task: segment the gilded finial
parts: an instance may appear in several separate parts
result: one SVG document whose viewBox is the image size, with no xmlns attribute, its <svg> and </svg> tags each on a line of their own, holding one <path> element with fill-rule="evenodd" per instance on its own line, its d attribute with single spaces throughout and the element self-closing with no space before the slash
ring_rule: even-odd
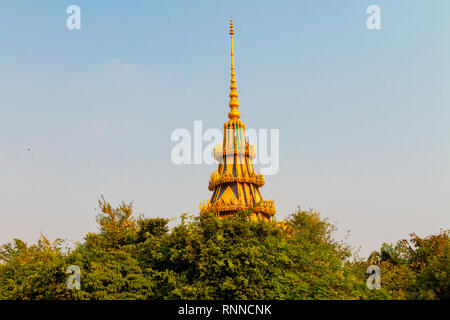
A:
<svg viewBox="0 0 450 320">
<path fill-rule="evenodd" d="M 230 91 L 229 98 L 230 96 L 229 106 L 231 109 L 229 113 L 228 114 L 229 119 L 239 119 L 240 117 L 240 112 L 236 109 L 239 107 L 239 103 L 237 99 L 238 96 L 235 76 L 234 55 L 233 39 L 234 31 L 232 17 L 230 14 L 230 31 L 229 33 L 231 37 L 231 80 Z"/>
<path fill-rule="evenodd" d="M 200 213 L 213 213 L 219 218 L 227 218 L 242 210 L 248 209 L 253 212 L 248 220 L 255 221 L 266 220 L 264 221 L 275 223 L 274 216 L 276 212 L 273 200 L 264 201 L 259 191 L 260 187 L 264 186 L 265 182 L 262 174 L 256 174 L 253 166 L 252 161 L 256 156 L 256 149 L 254 145 L 250 145 L 245 133 L 245 124 L 239 120 L 240 116 L 235 73 L 233 37 L 234 37 L 234 27 L 232 18 L 230 14 L 229 29 L 229 34 L 231 38 L 231 81 L 229 96 L 230 97 L 229 104 L 230 110 L 228 114 L 229 120 L 224 123 L 224 131 L 223 142 L 214 147 L 214 159 L 219 163 L 216 171 L 211 174 L 208 184 L 208 189 L 213 192 L 212 197 L 206 203 L 200 204 Z"/>
<path fill-rule="evenodd" d="M 232 19 L 232 15 L 230 13 L 230 30 L 229 34 L 232 35 L 234 35 L 233 23 Z"/>
</svg>

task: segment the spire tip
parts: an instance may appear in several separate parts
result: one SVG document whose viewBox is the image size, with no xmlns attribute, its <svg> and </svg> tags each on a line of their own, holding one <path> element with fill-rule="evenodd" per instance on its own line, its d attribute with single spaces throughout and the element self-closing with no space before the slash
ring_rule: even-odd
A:
<svg viewBox="0 0 450 320">
<path fill-rule="evenodd" d="M 229 98 L 230 96 L 229 106 L 231 110 L 228 114 L 229 119 L 238 119 L 240 118 L 240 114 L 238 110 L 237 110 L 239 106 L 239 103 L 237 99 L 238 96 L 235 76 L 234 53 L 233 42 L 233 38 L 234 32 L 233 23 L 231 15 L 230 16 L 230 25 L 231 45 L 231 80 L 230 91 Z"/>
<path fill-rule="evenodd" d="M 232 36 L 234 35 L 234 31 L 232 18 L 232 14 L 230 14 L 230 30 L 229 34 Z"/>
</svg>

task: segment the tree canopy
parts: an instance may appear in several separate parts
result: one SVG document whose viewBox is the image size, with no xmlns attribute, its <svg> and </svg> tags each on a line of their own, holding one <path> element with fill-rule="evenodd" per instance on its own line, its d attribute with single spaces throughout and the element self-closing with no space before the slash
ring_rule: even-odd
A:
<svg viewBox="0 0 450 320">
<path fill-rule="evenodd" d="M 333 239 L 335 227 L 315 211 L 298 210 L 286 219 L 286 228 L 281 229 L 276 223 L 248 221 L 250 211 L 244 211 L 225 219 L 219 219 L 213 213 L 194 216 L 182 215 L 180 224 L 170 229 L 168 219 L 160 218 L 133 217 L 132 204 L 123 203 L 114 208 L 102 198 L 99 202 L 100 212 L 97 218 L 99 229 L 97 233 L 88 233 L 82 242 L 70 249 L 65 248 L 63 241 L 57 240 L 52 243 L 43 236 L 31 247 L 17 238 L 0 248 L 0 299 L 449 299 L 450 249 L 449 232 L 445 231 L 423 239 L 412 233 L 410 240 L 402 240 L 394 244 L 385 244 L 366 261 L 354 257 L 353 249 L 345 243 Z M 369 290 L 366 285 L 366 268 L 375 263 L 381 268 L 382 289 Z M 81 289 L 67 288 L 67 268 L 72 265 L 80 267 Z"/>
</svg>

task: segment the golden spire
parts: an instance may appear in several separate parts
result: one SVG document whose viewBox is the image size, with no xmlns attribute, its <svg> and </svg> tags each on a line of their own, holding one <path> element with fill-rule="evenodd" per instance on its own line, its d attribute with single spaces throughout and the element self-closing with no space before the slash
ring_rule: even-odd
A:
<svg viewBox="0 0 450 320">
<path fill-rule="evenodd" d="M 215 213 L 218 217 L 223 218 L 230 216 L 239 211 L 248 209 L 252 209 L 251 219 L 271 221 L 276 212 L 273 200 L 269 201 L 264 201 L 259 190 L 265 183 L 263 176 L 255 173 L 252 161 L 256 156 L 256 151 L 255 146 L 251 146 L 246 139 L 245 130 L 245 125 L 239 120 L 240 116 L 237 90 L 235 75 L 234 54 L 233 39 L 234 33 L 233 22 L 230 17 L 231 55 L 231 72 L 230 99 L 229 104 L 230 110 L 228 114 L 229 120 L 224 123 L 224 133 L 223 142 L 214 148 L 214 158 L 219 162 L 218 169 L 211 174 L 208 189 L 214 192 L 208 202 L 200 205 L 200 213 Z"/>
<path fill-rule="evenodd" d="M 233 25 L 232 17 L 230 14 L 230 31 L 229 33 L 231 37 L 231 80 L 230 91 L 229 98 L 230 96 L 229 106 L 231 110 L 228 114 L 229 119 L 239 119 L 240 117 L 240 112 L 236 109 L 239 107 L 239 103 L 237 99 L 238 96 L 235 76 L 234 56 L 233 39 L 234 32 Z"/>
</svg>

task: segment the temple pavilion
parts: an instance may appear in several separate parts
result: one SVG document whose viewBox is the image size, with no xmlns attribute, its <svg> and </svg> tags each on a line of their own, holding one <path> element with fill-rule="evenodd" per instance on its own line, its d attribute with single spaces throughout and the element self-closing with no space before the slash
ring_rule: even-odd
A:
<svg viewBox="0 0 450 320">
<path fill-rule="evenodd" d="M 241 210 L 252 209 L 251 220 L 264 220 L 271 221 L 276 212 L 273 200 L 267 201 L 263 200 L 259 188 L 265 184 L 263 175 L 255 173 L 252 161 L 256 156 L 256 149 L 254 145 L 250 145 L 245 134 L 245 125 L 240 119 L 239 105 L 235 74 L 234 53 L 233 41 L 234 31 L 232 19 L 230 17 L 231 55 L 231 78 L 229 107 L 231 109 L 228 114 L 229 120 L 224 123 L 224 132 L 223 143 L 214 148 L 214 158 L 219 162 L 218 169 L 211 174 L 209 185 L 209 190 L 213 192 L 212 196 L 210 200 L 200 205 L 200 213 L 210 212 L 214 213 L 220 217 L 227 217 Z"/>
</svg>

